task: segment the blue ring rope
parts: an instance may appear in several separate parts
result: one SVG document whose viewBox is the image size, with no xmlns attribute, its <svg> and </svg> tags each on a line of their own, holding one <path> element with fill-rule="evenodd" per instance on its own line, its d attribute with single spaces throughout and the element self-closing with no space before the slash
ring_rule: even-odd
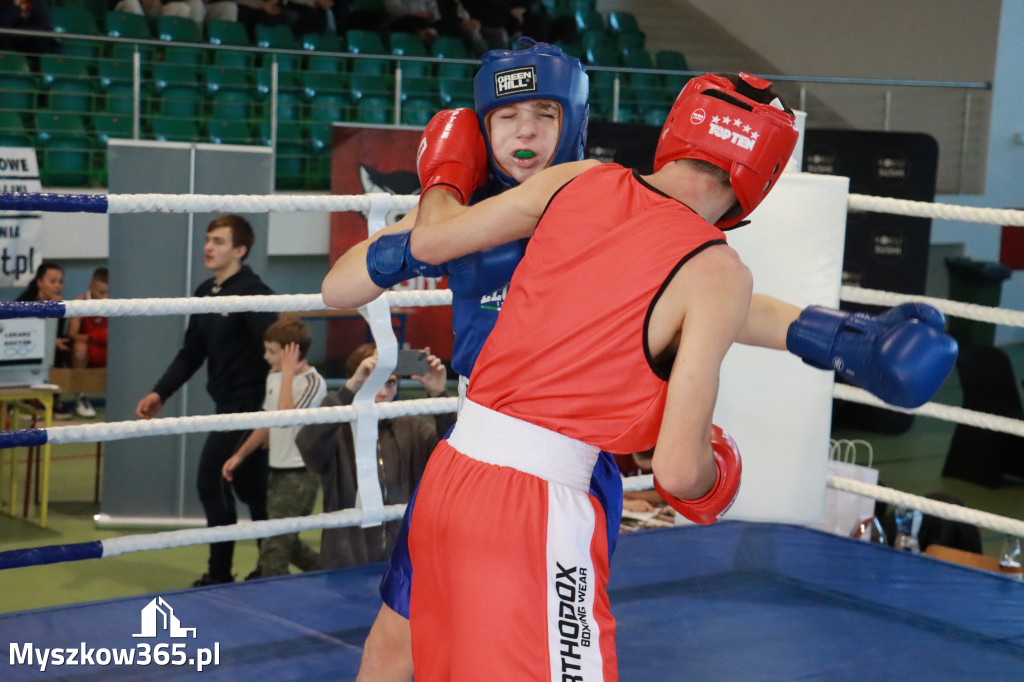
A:
<svg viewBox="0 0 1024 682">
<path fill-rule="evenodd" d="M 102 541 L 96 540 L 87 542 L 0 551 L 0 570 L 38 565 L 98 558 L 103 558 L 103 548 Z"/>
<path fill-rule="evenodd" d="M 108 213 L 108 199 L 106 194 L 66 194 L 44 193 L 0 193 L 0 210 L 24 211 L 71 212 Z"/>
<path fill-rule="evenodd" d="M 25 302 L 0 302 L 0 319 L 25 318 L 65 318 L 65 301 L 27 301 Z"/>
<path fill-rule="evenodd" d="M 20 447 L 31 447 L 45 445 L 48 441 L 48 433 L 46 428 L 31 428 L 6 431 L 0 431 L 0 449 L 4 449 Z"/>
</svg>

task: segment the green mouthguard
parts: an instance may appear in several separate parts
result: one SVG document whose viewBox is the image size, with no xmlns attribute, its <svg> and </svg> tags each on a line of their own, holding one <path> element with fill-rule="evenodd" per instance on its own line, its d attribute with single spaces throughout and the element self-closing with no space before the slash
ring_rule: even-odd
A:
<svg viewBox="0 0 1024 682">
<path fill-rule="evenodd" d="M 528 150 L 519 150 L 512 155 L 517 158 L 528 159 L 534 158 L 537 154 L 533 152 Z"/>
</svg>

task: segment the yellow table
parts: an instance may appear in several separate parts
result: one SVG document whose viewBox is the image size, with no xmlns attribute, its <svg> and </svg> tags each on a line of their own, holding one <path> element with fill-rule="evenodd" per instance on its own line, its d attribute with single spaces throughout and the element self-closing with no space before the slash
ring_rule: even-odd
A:
<svg viewBox="0 0 1024 682">
<path fill-rule="evenodd" d="M 32 400 L 38 400 L 43 406 L 44 426 L 49 429 L 52 425 L 54 395 L 60 391 L 58 386 L 49 383 L 35 386 L 11 387 L 0 387 L 0 428 L 7 429 L 12 412 L 9 404 Z M 41 446 L 41 481 L 39 526 L 45 529 L 47 521 L 50 465 L 50 445 L 47 443 Z M 9 516 L 15 516 L 17 495 L 16 484 L 16 449 L 3 449 L 0 454 L 7 456 L 7 469 L 10 482 L 9 488 L 8 511 Z M 26 482 L 31 481 L 31 471 L 26 471 Z M 28 488 L 25 495 L 29 494 Z"/>
</svg>

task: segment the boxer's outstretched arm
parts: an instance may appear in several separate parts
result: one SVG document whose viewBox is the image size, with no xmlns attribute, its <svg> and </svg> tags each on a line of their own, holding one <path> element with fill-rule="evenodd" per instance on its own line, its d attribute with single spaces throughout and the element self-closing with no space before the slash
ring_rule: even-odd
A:
<svg viewBox="0 0 1024 682">
<path fill-rule="evenodd" d="M 751 298 L 750 306 L 746 321 L 737 339 L 742 344 L 778 350 L 787 350 L 786 342 L 788 327 L 800 316 L 801 308 L 770 296 L 754 293 Z"/>
<path fill-rule="evenodd" d="M 589 160 L 557 165 L 541 171 L 522 184 L 501 194 L 468 207 L 461 206 L 453 195 L 442 188 L 429 189 L 422 195 L 411 239 L 411 253 L 416 259 L 427 263 L 440 264 L 464 255 L 531 236 L 544 210 L 551 198 L 564 184 L 600 162 Z"/>
<path fill-rule="evenodd" d="M 357 308 L 378 297 L 385 289 L 373 283 L 367 271 L 366 256 L 369 244 L 384 234 L 393 233 L 412 229 L 416 218 L 416 206 L 396 223 L 385 228 L 370 238 L 356 244 L 343 254 L 334 264 L 323 281 L 321 292 L 326 305 L 336 308 Z"/>
</svg>

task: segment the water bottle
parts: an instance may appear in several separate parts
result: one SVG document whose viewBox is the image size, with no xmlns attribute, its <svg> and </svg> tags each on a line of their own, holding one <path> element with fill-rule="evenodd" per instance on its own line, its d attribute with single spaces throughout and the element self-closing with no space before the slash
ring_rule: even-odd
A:
<svg viewBox="0 0 1024 682">
<path fill-rule="evenodd" d="M 1017 580 L 1024 580 L 1024 571 L 1022 571 L 1020 539 L 1014 536 L 1008 535 L 1004 540 L 1003 546 L 1000 555 L 1000 560 L 999 565 L 1001 573 Z"/>
<path fill-rule="evenodd" d="M 919 554 L 920 550 L 918 535 L 923 516 L 919 510 L 902 507 L 897 507 L 895 511 L 895 518 L 897 533 L 894 544 L 896 549 Z"/>
</svg>

